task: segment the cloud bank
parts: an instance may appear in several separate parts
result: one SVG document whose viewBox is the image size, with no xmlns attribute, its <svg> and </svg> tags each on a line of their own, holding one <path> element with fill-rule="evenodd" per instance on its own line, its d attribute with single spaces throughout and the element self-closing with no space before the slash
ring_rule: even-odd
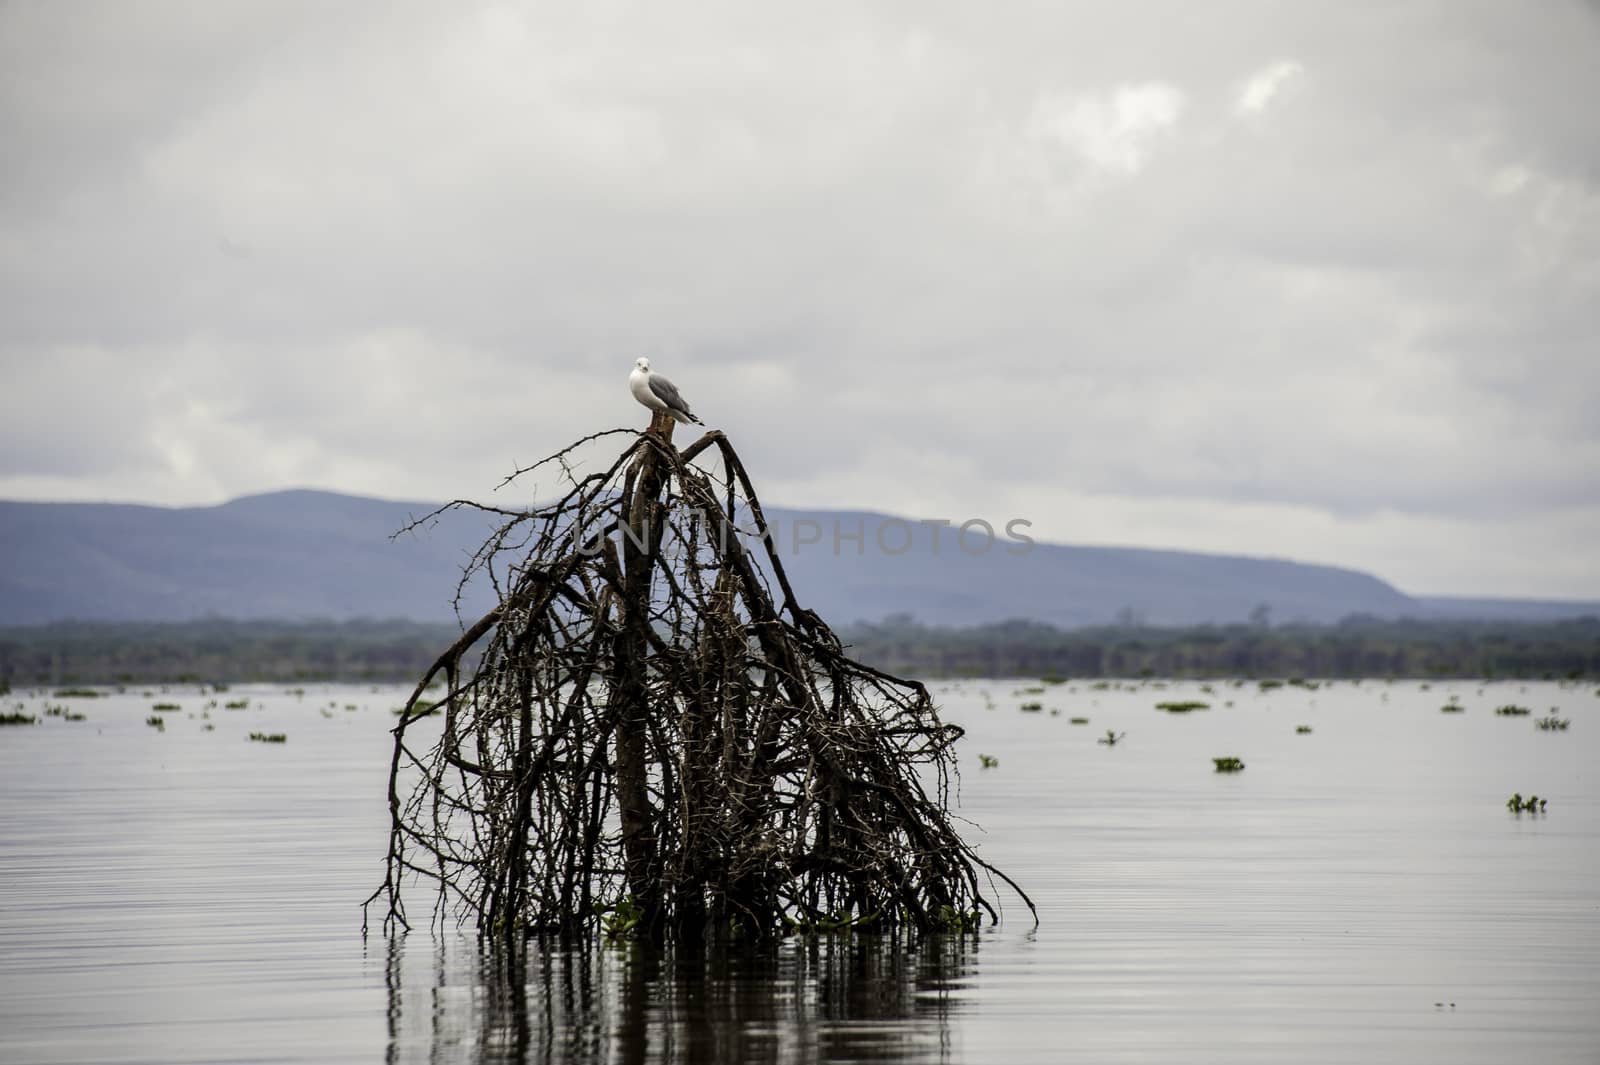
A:
<svg viewBox="0 0 1600 1065">
<path fill-rule="evenodd" d="M 1384 6 L 951 4 L 278 4 L 0 5 L 0 135 L 8 147 L 0 198 L 0 497 L 197 503 L 295 485 L 407 498 L 485 496 L 509 469 L 597 428 L 644 422 L 624 383 L 640 353 L 679 384 L 702 417 L 732 434 L 771 501 L 806 507 L 870 507 L 910 515 L 1029 517 L 1039 538 L 1279 555 L 1368 568 L 1410 592 L 1600 597 L 1600 357 L 1600 146 L 1586 102 L 1600 96 L 1600 18 L 1592 6 L 1405 3 Z"/>
</svg>

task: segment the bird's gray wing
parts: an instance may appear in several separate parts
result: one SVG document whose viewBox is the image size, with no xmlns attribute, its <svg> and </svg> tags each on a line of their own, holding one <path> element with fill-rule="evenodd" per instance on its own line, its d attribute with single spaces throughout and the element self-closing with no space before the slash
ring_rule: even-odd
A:
<svg viewBox="0 0 1600 1065">
<path fill-rule="evenodd" d="M 664 403 L 669 409 L 682 412 L 692 417 L 692 413 L 687 403 L 681 396 L 676 387 L 667 379 L 659 374 L 652 372 L 649 378 L 649 386 L 654 395 Z"/>
</svg>

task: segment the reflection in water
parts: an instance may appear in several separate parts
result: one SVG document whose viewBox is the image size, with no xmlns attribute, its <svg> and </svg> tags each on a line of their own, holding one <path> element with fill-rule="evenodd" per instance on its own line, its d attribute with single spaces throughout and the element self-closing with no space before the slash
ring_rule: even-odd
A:
<svg viewBox="0 0 1600 1065">
<path fill-rule="evenodd" d="M 518 956 L 480 951 L 472 937 L 430 939 L 415 934 L 390 938 L 387 964 L 389 1061 L 473 1061 L 617 1065 L 719 1062 L 762 1063 L 851 1060 L 938 1062 L 953 1057 L 950 1022 L 979 944 L 975 936 L 908 937 L 853 935 L 791 939 L 765 952 L 713 949 L 691 957 L 635 943 L 589 947 L 530 942 Z"/>
</svg>

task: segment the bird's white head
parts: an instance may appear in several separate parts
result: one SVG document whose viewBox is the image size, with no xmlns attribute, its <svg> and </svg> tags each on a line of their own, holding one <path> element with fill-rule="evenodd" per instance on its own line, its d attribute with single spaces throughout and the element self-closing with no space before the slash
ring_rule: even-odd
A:
<svg viewBox="0 0 1600 1065">
<path fill-rule="evenodd" d="M 649 360 L 645 357 L 641 357 L 636 360 L 636 369 L 640 371 L 648 373 L 650 369 Z"/>
</svg>

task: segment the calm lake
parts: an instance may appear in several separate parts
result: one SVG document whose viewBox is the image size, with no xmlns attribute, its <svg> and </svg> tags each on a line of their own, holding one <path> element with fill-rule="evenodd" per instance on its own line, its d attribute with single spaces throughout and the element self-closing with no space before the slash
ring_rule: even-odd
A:
<svg viewBox="0 0 1600 1065">
<path fill-rule="evenodd" d="M 984 855 L 1018 880 L 1039 904 L 1039 926 L 1011 900 L 1000 928 L 921 942 L 869 936 L 790 940 L 772 955 L 675 962 L 623 944 L 574 953 L 532 949 L 509 981 L 489 976 L 469 934 L 362 935 L 360 903 L 382 878 L 389 730 L 406 691 L 345 686 L 130 690 L 93 699 L 14 691 L 2 707 L 39 715 L 39 725 L 0 727 L 0 1062 L 20 1063 L 445 1061 L 634 1062 L 1600 1062 L 1600 699 L 1591 683 L 1349 682 L 1265 690 L 1253 683 L 1071 683 L 1032 693 L 1009 681 L 935 685 L 945 718 L 964 727 L 960 806 Z M 1548 798 L 1543 815 L 1507 811 L 1511 792 Z M 145 724 L 156 702 L 177 703 L 161 729 Z M 1177 715 L 1155 705 L 1202 700 L 1211 708 Z M 1240 757 L 1244 772 L 1216 773 L 1213 757 Z M 1572 722 L 1566 731 L 1536 728 L 1551 712 Z M 284 733 L 286 743 L 249 742 L 250 732 Z M 1530 707 L 1531 716 L 1496 716 L 1504 703 Z"/>
</svg>

